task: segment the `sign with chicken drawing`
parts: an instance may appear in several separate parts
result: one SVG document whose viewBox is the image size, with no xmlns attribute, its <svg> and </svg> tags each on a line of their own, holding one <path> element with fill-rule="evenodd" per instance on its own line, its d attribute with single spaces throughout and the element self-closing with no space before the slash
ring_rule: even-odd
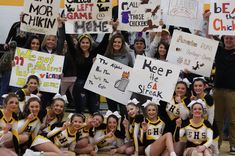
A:
<svg viewBox="0 0 235 156">
<path fill-rule="evenodd" d="M 130 99 L 132 92 L 128 91 L 127 90 L 126 88 L 130 81 L 130 72 L 132 68 L 120 63 L 103 56 L 99 55 L 97 55 L 96 59 L 93 65 L 86 82 L 84 88 L 91 91 L 101 95 L 118 102 L 122 104 L 126 105 L 128 100 Z"/>
<path fill-rule="evenodd" d="M 198 36 L 191 34 L 186 33 L 176 30 L 175 30 L 173 34 L 173 35 L 166 60 L 171 63 L 173 63 L 181 66 L 182 70 L 186 69 L 191 72 L 200 75 L 207 77 L 210 77 L 213 64 L 218 45 L 218 41 L 213 40 Z"/>
</svg>

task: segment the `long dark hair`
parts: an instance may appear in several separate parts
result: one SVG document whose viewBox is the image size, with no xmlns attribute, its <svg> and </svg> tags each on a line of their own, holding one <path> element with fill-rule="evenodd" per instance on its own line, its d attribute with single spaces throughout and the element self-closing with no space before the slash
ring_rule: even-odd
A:
<svg viewBox="0 0 235 156">
<path fill-rule="evenodd" d="M 29 99 L 24 107 L 24 109 L 22 113 L 22 117 L 23 119 L 27 118 L 27 117 L 30 113 L 29 107 L 30 103 L 35 101 L 39 103 L 40 107 L 40 111 L 41 109 L 41 103 L 40 99 L 37 98 L 37 97 L 33 97 Z"/>
<path fill-rule="evenodd" d="M 39 46 L 40 44 L 38 52 L 39 51 L 41 50 L 41 42 L 40 38 L 36 35 L 32 35 L 34 36 L 30 36 L 26 42 L 24 46 L 24 48 L 29 49 L 31 49 L 31 44 L 33 39 L 37 39 L 39 42 Z"/>
<path fill-rule="evenodd" d="M 50 107 L 51 109 L 53 107 L 56 101 L 62 101 L 64 104 L 65 107 L 65 103 L 64 99 L 60 98 L 55 98 L 57 99 L 53 99 L 51 104 Z M 64 116 L 64 109 L 63 112 L 60 114 L 55 116 L 58 118 L 58 121 L 62 121 L 62 120 Z"/>
<path fill-rule="evenodd" d="M 30 75 L 27 79 L 26 83 L 22 88 L 24 89 L 28 87 L 28 85 L 27 85 L 30 80 L 33 79 L 37 81 L 39 87 L 40 84 L 39 79 L 36 75 Z M 31 94 L 35 94 L 38 93 L 38 89 L 36 90 Z"/>
<path fill-rule="evenodd" d="M 119 51 L 120 54 L 124 54 L 128 53 L 125 42 L 123 35 L 119 33 L 118 33 L 114 35 L 113 35 L 109 42 L 108 46 L 104 55 L 109 58 L 113 58 L 114 54 L 115 56 L 113 46 L 114 41 L 116 38 L 120 38 L 122 41 L 122 45 L 120 50 Z"/>
<path fill-rule="evenodd" d="M 92 43 L 91 36 L 87 34 L 81 34 L 83 35 L 79 36 L 77 40 L 78 40 L 78 43 L 76 49 L 77 47 L 77 51 L 76 56 L 77 54 L 76 62 L 80 63 L 78 64 L 83 64 L 85 61 L 85 59 L 83 51 L 81 48 L 81 41 L 85 38 L 87 38 L 89 40 L 90 44 L 89 52 L 91 52 L 92 47 Z"/>
<path fill-rule="evenodd" d="M 160 59 L 159 50 L 160 45 L 163 45 L 164 46 L 166 50 L 166 53 L 165 58 L 167 56 L 169 47 L 169 44 L 163 41 L 160 41 L 156 49 L 156 54 L 155 52 L 154 58 Z"/>
</svg>

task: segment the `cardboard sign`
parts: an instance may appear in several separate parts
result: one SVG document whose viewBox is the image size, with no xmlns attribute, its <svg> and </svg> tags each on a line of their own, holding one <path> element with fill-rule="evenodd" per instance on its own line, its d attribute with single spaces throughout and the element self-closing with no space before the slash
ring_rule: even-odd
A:
<svg viewBox="0 0 235 156">
<path fill-rule="evenodd" d="M 135 92 L 146 96 L 153 97 L 157 99 L 169 102 L 172 98 L 177 81 L 179 76 L 180 70 L 177 66 L 163 61 L 157 60 L 140 55 L 137 55 L 135 62 L 134 68 L 131 73 L 130 76 L 130 84 L 129 84 L 127 89 L 133 92 Z"/>
<path fill-rule="evenodd" d="M 72 34 L 77 33 L 79 34 L 84 33 L 111 33 L 112 31 L 112 26 L 109 24 L 112 18 L 112 2 L 109 0 L 95 0 L 77 1 L 65 0 L 65 15 L 67 19 L 66 25 L 66 33 Z"/>
<path fill-rule="evenodd" d="M 163 10 L 163 20 L 166 25 L 171 25 L 183 27 L 192 29 L 201 30 L 202 30 L 203 26 L 203 2 L 207 0 L 164 0 L 161 5 Z"/>
<path fill-rule="evenodd" d="M 62 56 L 40 52 L 22 48 L 16 48 L 15 57 L 14 56 L 15 65 L 12 69 L 10 81 L 10 85 L 12 86 L 21 87 L 25 85 L 27 80 L 27 77 L 32 74 L 33 74 L 37 75 L 40 79 L 40 91 L 42 91 L 54 93 L 58 93 L 59 91 L 61 79 L 62 69 L 63 71 L 64 56 Z"/>
<path fill-rule="evenodd" d="M 99 55 L 97 55 L 96 60 L 93 65 L 86 82 L 84 88 L 113 100 L 125 105 L 126 105 L 131 96 L 132 93 L 126 90 L 126 88 L 130 81 L 129 77 L 130 75 L 131 68 L 127 66 L 115 61 L 103 56 Z"/>
<path fill-rule="evenodd" d="M 210 8 L 211 14 L 209 20 L 209 34 L 216 35 L 235 35 L 235 1 L 233 0 L 218 0 L 213 2 L 212 2 L 210 6 L 211 6 L 211 10 Z"/>
<path fill-rule="evenodd" d="M 119 0 L 119 16 L 118 14 L 119 21 L 119 25 L 118 29 L 128 31 L 144 32 L 148 31 L 152 31 L 157 32 L 161 31 L 161 27 L 159 26 L 159 22 L 161 18 L 161 10 L 160 8 L 161 0 Z"/>
<path fill-rule="evenodd" d="M 173 35 L 166 60 L 171 63 L 173 63 L 181 66 L 182 69 L 186 69 L 193 73 L 205 76 L 206 77 L 210 77 L 212 67 L 217 49 L 218 45 L 218 41 L 213 40 L 198 36 L 190 34 L 175 30 L 173 34 Z"/>
<path fill-rule="evenodd" d="M 56 35 L 58 27 L 57 19 L 59 11 L 59 7 L 60 1 L 56 0 L 25 0 L 24 7 L 24 14 L 22 18 L 21 25 L 20 29 L 23 31 L 35 33 L 51 35 Z"/>
</svg>

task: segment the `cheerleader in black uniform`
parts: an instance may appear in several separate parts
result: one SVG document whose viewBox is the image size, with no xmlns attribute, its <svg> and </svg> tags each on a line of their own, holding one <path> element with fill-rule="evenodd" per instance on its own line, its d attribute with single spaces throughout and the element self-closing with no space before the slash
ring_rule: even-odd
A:
<svg viewBox="0 0 235 156">
<path fill-rule="evenodd" d="M 210 156 L 213 154 L 212 153 L 209 147 L 210 147 L 213 141 L 213 132 L 211 124 L 206 120 L 204 118 L 204 112 L 205 104 L 202 100 L 198 100 L 196 101 L 192 101 L 189 105 L 191 112 L 192 116 L 190 119 L 183 121 L 182 125 L 179 131 L 180 140 L 187 140 L 185 152 L 184 150 L 184 156 L 192 156 L 196 155 L 201 156 Z"/>
<path fill-rule="evenodd" d="M 168 129 L 172 134 L 174 133 L 176 126 L 176 120 L 179 119 L 183 119 L 183 120 L 187 119 L 188 116 L 190 111 L 187 106 L 190 102 L 190 99 L 188 95 L 188 83 L 189 83 L 185 78 L 184 80 L 178 81 L 175 88 L 175 94 L 172 99 L 169 103 L 162 101 L 160 101 L 160 106 L 159 115 L 164 118 L 168 120 L 168 124 L 172 124 L 171 125 L 170 129 Z"/>
<path fill-rule="evenodd" d="M 213 153 L 213 155 L 217 155 L 219 154 L 218 143 L 219 138 L 218 131 L 216 124 L 214 121 L 214 109 L 215 109 L 213 97 L 209 94 L 205 93 L 205 90 L 207 85 L 206 81 L 204 77 L 197 77 L 193 79 L 193 83 L 192 86 L 193 92 L 195 95 L 196 96 L 192 96 L 191 99 L 198 100 L 196 99 L 201 99 L 206 105 L 204 112 L 205 110 L 205 119 L 209 121 L 211 123 L 213 130 L 213 145 L 211 146 Z"/>
<path fill-rule="evenodd" d="M 165 121 L 161 119 L 158 115 L 158 108 L 157 104 L 158 102 L 147 100 L 147 102 L 143 105 L 145 108 L 145 112 L 148 118 L 144 118 L 142 123 L 141 126 L 141 135 L 142 141 L 145 147 L 145 154 L 148 156 L 156 156 L 165 155 L 176 156 L 176 154 L 174 151 L 173 142 L 171 133 L 167 132 L 166 123 Z"/>
<path fill-rule="evenodd" d="M 212 124 L 213 124 L 214 118 L 214 107 L 215 109 L 214 104 L 213 97 L 210 95 L 206 93 L 205 94 L 206 85 L 207 87 L 206 81 L 204 77 L 197 77 L 193 79 L 192 87 L 193 93 L 194 95 L 190 98 L 193 100 L 201 99 L 205 102 L 206 106 L 206 110 L 204 110 L 208 113 L 205 113 L 209 116 L 207 116 L 207 120 Z"/>
<path fill-rule="evenodd" d="M 21 89 L 17 90 L 16 93 L 18 95 L 19 99 L 19 104 L 20 112 L 23 112 L 24 107 L 26 103 L 27 97 L 30 97 L 31 94 L 34 94 L 40 96 L 39 89 L 39 78 L 35 75 L 30 75 L 27 79 L 26 85 Z"/>
<path fill-rule="evenodd" d="M 18 122 L 18 118 L 16 112 L 18 111 L 19 103 L 17 95 L 13 93 L 9 93 L 2 96 L 4 98 L 3 105 L 3 109 L 0 110 L 0 144 L 5 147 L 10 148 L 14 147 L 17 154 L 19 153 L 19 137 L 17 129 Z"/>
<path fill-rule="evenodd" d="M 93 126 L 94 125 L 96 124 L 93 118 L 90 117 L 88 118 L 86 123 L 85 123 L 86 119 L 85 115 L 84 117 L 83 115 L 83 121 L 85 124 L 85 127 L 84 127 L 77 131 L 79 138 L 76 143 L 75 150 L 76 154 L 80 154 L 80 155 L 84 154 L 88 154 L 94 156 L 95 154 L 96 156 L 95 147 L 92 143 L 94 142 L 90 142 L 89 135 L 89 131 Z M 97 117 L 94 118 L 97 119 Z"/>
<path fill-rule="evenodd" d="M 178 81 L 175 88 L 175 92 L 173 97 L 170 102 L 167 103 L 167 102 L 160 101 L 160 106 L 159 115 L 165 119 L 166 119 L 167 124 L 171 125 L 168 129 L 168 131 L 172 133 L 172 136 L 175 132 L 177 123 L 181 123 L 183 119 L 184 120 L 188 118 L 190 111 L 188 107 L 187 106 L 190 102 L 188 85 L 189 87 L 190 83 L 185 77 L 185 79 Z M 179 142 L 177 139 L 173 138 L 174 142 L 175 151 L 177 154 L 178 155 L 182 155 L 183 152 L 185 147 L 185 142 Z"/>
<path fill-rule="evenodd" d="M 25 146 L 27 141 L 28 145 L 31 145 L 32 142 L 31 142 L 38 134 L 39 130 L 41 126 L 41 122 L 38 116 L 40 109 L 41 105 L 40 104 L 40 99 L 38 96 L 34 95 L 32 95 L 27 101 L 22 114 L 22 118 L 18 123 L 18 129 L 20 144 L 25 144 Z"/>
<path fill-rule="evenodd" d="M 47 134 L 47 138 L 42 138 L 42 136 L 37 136 L 33 142 L 31 146 L 31 148 L 32 148 L 39 151 L 44 151 L 43 153 L 46 155 L 73 156 L 75 156 L 74 150 L 76 145 L 76 141 L 79 139 L 79 135 L 78 130 L 84 127 L 84 119 L 83 115 L 79 114 L 73 114 L 69 122 L 65 122 L 62 127 L 57 127 Z"/>
<path fill-rule="evenodd" d="M 113 113 L 110 111 L 108 111 L 105 116 L 107 116 L 107 123 L 104 129 L 97 130 L 95 134 L 94 139 L 98 149 L 98 151 L 107 152 L 112 151 L 110 150 L 115 149 L 120 147 L 123 145 L 123 141 L 124 137 L 120 131 L 118 130 L 119 118 L 121 117 L 118 113 L 117 111 Z"/>
<path fill-rule="evenodd" d="M 139 118 L 143 118 L 143 116 L 139 114 L 139 110 L 140 110 L 138 106 L 139 102 L 135 98 L 133 99 L 128 101 L 128 103 L 126 106 L 128 115 L 128 119 L 127 121 L 126 116 L 123 121 L 123 125 L 125 128 L 125 135 L 127 143 L 126 143 L 122 146 L 119 148 L 112 150 L 112 154 L 117 153 L 130 155 L 134 154 L 136 155 L 143 154 L 144 152 L 144 147 L 142 146 L 138 137 L 139 135 L 139 129 L 140 127 L 137 121 L 139 121 Z"/>
<path fill-rule="evenodd" d="M 39 134 L 44 136 L 48 135 L 46 134 L 52 130 L 51 127 L 52 125 L 58 122 L 61 122 L 63 118 L 64 114 L 64 110 L 65 104 L 67 100 L 66 96 L 65 95 L 61 96 L 60 94 L 56 94 L 53 98 L 52 104 L 45 110 L 41 110 L 39 116 L 42 122 L 42 124 L 40 128 Z"/>
</svg>

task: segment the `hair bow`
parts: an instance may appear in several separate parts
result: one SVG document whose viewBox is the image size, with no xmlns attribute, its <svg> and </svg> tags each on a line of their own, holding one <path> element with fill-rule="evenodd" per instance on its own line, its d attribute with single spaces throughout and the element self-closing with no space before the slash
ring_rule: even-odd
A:
<svg viewBox="0 0 235 156">
<path fill-rule="evenodd" d="M 135 105 L 137 105 L 139 102 L 136 98 L 132 98 L 134 99 L 128 101 L 128 104 L 133 103 Z"/>
<path fill-rule="evenodd" d="M 62 95 L 58 93 L 53 97 L 53 101 L 55 99 L 62 99 L 66 102 L 64 103 L 68 103 L 67 96 L 66 95 Z"/>
<path fill-rule="evenodd" d="M 2 97 L 4 99 L 9 95 L 7 94 L 3 94 Z"/>
<path fill-rule="evenodd" d="M 188 89 L 191 84 L 191 82 L 186 78 L 182 78 L 184 79 L 180 78 L 179 77 L 178 82 L 183 82 L 187 85 Z"/>
<path fill-rule="evenodd" d="M 195 77 L 194 79 L 193 77 L 193 82 L 197 80 L 202 80 L 203 82 L 207 82 L 205 78 L 203 77 Z"/>
<path fill-rule="evenodd" d="M 197 103 L 201 104 L 204 110 L 205 109 L 207 108 L 205 102 L 201 99 L 197 99 L 199 100 L 193 100 L 189 103 L 188 107 L 189 107 L 191 111 L 193 105 Z"/>
<path fill-rule="evenodd" d="M 115 115 L 118 119 L 122 117 L 121 116 L 118 112 L 118 111 L 113 112 L 109 110 L 108 110 L 105 115 L 104 117 L 107 118 L 111 115 Z"/>
<path fill-rule="evenodd" d="M 25 101 L 28 102 L 28 100 L 32 98 L 36 98 L 41 101 L 40 97 L 34 94 L 30 94 L 30 96 L 25 96 Z"/>
<path fill-rule="evenodd" d="M 154 98 L 151 99 L 153 100 L 148 100 L 141 106 L 145 107 L 149 105 L 150 104 L 160 105 L 159 102 L 161 100 Z"/>
</svg>

